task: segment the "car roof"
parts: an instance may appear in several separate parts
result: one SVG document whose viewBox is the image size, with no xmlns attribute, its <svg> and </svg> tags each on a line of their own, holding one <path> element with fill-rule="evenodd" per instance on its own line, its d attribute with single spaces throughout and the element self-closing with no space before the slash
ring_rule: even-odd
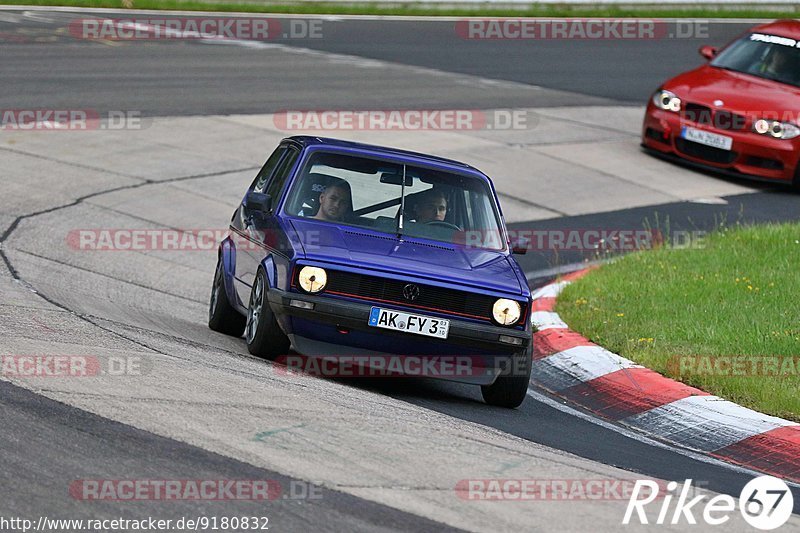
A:
<svg viewBox="0 0 800 533">
<path fill-rule="evenodd" d="M 283 140 L 290 141 L 304 148 L 313 146 L 336 147 L 358 150 L 362 150 L 373 153 L 382 154 L 404 158 L 411 158 L 421 161 L 425 161 L 473 171 L 483 176 L 485 176 L 481 171 L 467 164 L 458 161 L 422 153 L 388 147 L 324 137 L 306 136 L 292 136 Z"/>
<path fill-rule="evenodd" d="M 757 26 L 751 29 L 750 31 L 764 32 L 783 37 L 787 37 L 800 40 L 800 20 L 792 19 L 786 19 L 782 20 L 777 20 L 773 22 Z"/>
</svg>

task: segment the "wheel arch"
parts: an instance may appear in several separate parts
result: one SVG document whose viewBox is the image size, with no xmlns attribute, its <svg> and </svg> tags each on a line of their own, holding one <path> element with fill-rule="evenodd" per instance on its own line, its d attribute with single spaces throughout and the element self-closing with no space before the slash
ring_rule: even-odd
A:
<svg viewBox="0 0 800 533">
<path fill-rule="evenodd" d="M 235 307 L 242 308 L 246 308 L 239 299 L 234 286 L 234 281 L 236 258 L 236 252 L 235 247 L 229 236 L 220 243 L 218 254 L 218 258 L 222 265 L 223 271 L 223 282 L 227 299 L 229 303 Z"/>
<path fill-rule="evenodd" d="M 259 266 L 265 273 L 267 280 L 268 288 L 278 288 L 277 278 L 278 274 L 276 265 L 274 259 L 271 255 L 267 255 L 262 260 Z"/>
</svg>

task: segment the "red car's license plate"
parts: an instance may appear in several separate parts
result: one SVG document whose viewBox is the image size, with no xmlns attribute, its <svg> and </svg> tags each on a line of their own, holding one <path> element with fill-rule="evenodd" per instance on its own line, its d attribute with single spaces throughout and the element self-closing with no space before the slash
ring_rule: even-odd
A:
<svg viewBox="0 0 800 533">
<path fill-rule="evenodd" d="M 688 127 L 684 127 L 681 132 L 681 135 L 684 139 L 720 149 L 725 150 L 731 150 L 733 138 L 727 136 L 721 135 L 706 131 Z"/>
</svg>

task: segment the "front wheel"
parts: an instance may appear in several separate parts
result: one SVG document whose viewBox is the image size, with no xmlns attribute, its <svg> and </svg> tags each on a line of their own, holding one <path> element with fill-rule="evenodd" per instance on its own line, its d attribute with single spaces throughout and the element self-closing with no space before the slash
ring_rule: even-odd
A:
<svg viewBox="0 0 800 533">
<path fill-rule="evenodd" d="M 210 329 L 229 335 L 237 337 L 241 337 L 245 328 L 245 317 L 231 306 L 227 296 L 224 284 L 224 276 L 221 257 L 218 262 L 213 281 L 209 305 L 209 317 L 208 324 Z"/>
<path fill-rule="evenodd" d="M 499 376 L 493 384 L 481 386 L 481 390 L 484 401 L 489 405 L 501 407 L 516 408 L 522 404 L 526 396 L 530 381 L 532 362 L 532 354 L 529 349 L 520 354 L 513 356 L 511 369 Z"/>
<path fill-rule="evenodd" d="M 290 341 L 280 328 L 268 302 L 267 295 L 268 285 L 264 271 L 259 269 L 252 288 L 245 330 L 245 334 L 248 350 L 253 355 L 273 360 L 277 356 L 287 354 L 290 347 Z"/>
</svg>

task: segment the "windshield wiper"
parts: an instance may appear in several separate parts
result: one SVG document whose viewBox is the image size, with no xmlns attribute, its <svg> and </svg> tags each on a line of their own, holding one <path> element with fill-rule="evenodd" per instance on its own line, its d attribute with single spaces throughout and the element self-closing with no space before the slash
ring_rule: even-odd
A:
<svg viewBox="0 0 800 533">
<path fill-rule="evenodd" d="M 402 239 L 402 234 L 404 218 L 405 198 L 404 192 L 405 188 L 406 176 L 406 166 L 407 165 L 403 164 L 403 171 L 401 183 L 401 194 L 399 215 L 398 218 L 397 231 L 396 231 L 398 239 Z"/>
<path fill-rule="evenodd" d="M 713 67 L 734 72 L 737 73 L 755 77 L 757 78 L 764 79 L 784 84 L 794 87 L 800 87 L 800 84 L 794 83 L 791 81 L 775 76 L 771 76 L 764 72 L 754 72 L 742 70 L 739 70 L 729 67 L 717 65 L 710 65 Z"/>
<path fill-rule="evenodd" d="M 720 65 L 712 65 L 714 64 L 710 65 L 715 68 L 719 68 L 720 69 L 738 73 L 742 73 L 746 74 L 749 72 L 742 70 L 736 69 L 731 67 Z"/>
</svg>

